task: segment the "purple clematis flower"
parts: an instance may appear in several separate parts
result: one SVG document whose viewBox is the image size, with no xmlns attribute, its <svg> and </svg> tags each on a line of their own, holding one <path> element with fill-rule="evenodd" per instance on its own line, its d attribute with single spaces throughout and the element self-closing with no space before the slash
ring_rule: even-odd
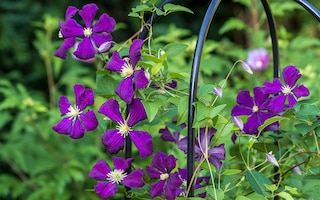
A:
<svg viewBox="0 0 320 200">
<path fill-rule="evenodd" d="M 95 113 L 91 110 L 84 112 L 84 109 L 88 106 L 92 105 L 94 102 L 94 92 L 90 89 L 86 89 L 83 85 L 78 84 L 74 85 L 74 89 L 76 100 L 74 108 L 69 101 L 67 97 L 61 96 L 59 100 L 59 105 L 61 116 L 67 116 L 61 120 L 58 124 L 52 127 L 53 130 L 61 134 L 66 134 L 75 139 L 83 137 L 85 132 L 93 130 L 97 127 L 98 123 Z"/>
<path fill-rule="evenodd" d="M 143 88 L 148 85 L 149 81 L 145 73 L 143 68 L 137 70 L 136 67 L 137 63 L 141 58 L 141 49 L 143 44 L 143 40 L 139 39 L 135 39 L 129 49 L 129 58 L 123 58 L 125 59 L 120 58 L 119 52 L 115 51 L 112 56 L 111 60 L 105 68 L 111 71 L 115 71 L 120 73 L 120 75 L 124 78 L 119 84 L 116 90 L 116 92 L 122 100 L 123 100 L 128 104 L 130 104 L 133 98 L 134 94 L 134 88 L 133 84 L 135 84 L 136 89 L 139 90 Z"/>
<path fill-rule="evenodd" d="M 103 53 L 109 51 L 112 46 L 112 37 L 110 33 L 114 31 L 116 23 L 114 19 L 106 14 L 102 14 L 95 24 L 93 25 L 94 18 L 99 8 L 98 8 L 96 4 L 93 3 L 84 5 L 78 13 L 83 20 L 85 27 L 81 25 L 74 19 L 71 18 L 76 12 L 74 7 L 68 8 L 66 16 L 66 21 L 62 23 L 59 23 L 60 27 L 60 32 L 65 41 L 55 54 L 57 56 L 62 58 L 66 58 L 66 51 L 74 45 L 76 38 L 82 38 L 78 45 L 76 45 L 76 50 L 72 53 L 75 57 L 81 60 L 89 60 L 95 57 L 96 53 Z"/>
<path fill-rule="evenodd" d="M 246 62 L 253 70 L 261 71 L 265 70 L 268 66 L 270 59 L 270 57 L 267 50 L 263 48 L 258 48 L 260 49 L 256 49 L 249 52 L 248 55 Z"/>
<path fill-rule="evenodd" d="M 150 194 L 152 198 L 156 197 L 157 196 L 161 196 L 164 191 L 164 195 L 167 200 L 173 200 L 178 196 L 180 195 L 180 187 L 182 184 L 182 182 L 179 176 L 178 172 L 176 172 L 172 173 L 172 171 L 176 166 L 176 158 L 172 155 L 168 156 L 161 152 L 158 152 L 158 153 L 154 155 L 152 161 L 151 165 L 146 167 L 146 171 L 152 180 L 153 179 L 160 179 L 160 180 L 152 184 L 151 185 L 150 190 Z"/>
<path fill-rule="evenodd" d="M 95 185 L 94 189 L 97 195 L 104 199 L 108 198 L 114 195 L 118 192 L 117 185 L 122 184 L 127 187 L 132 188 L 139 188 L 144 186 L 143 178 L 144 174 L 142 169 L 137 169 L 128 174 L 127 175 L 126 171 L 130 166 L 133 160 L 132 158 L 126 159 L 117 157 L 113 157 L 114 165 L 114 171 L 110 168 L 106 161 L 100 160 L 95 164 L 89 173 L 88 176 L 97 180 L 98 180 L 97 184 Z"/>
<path fill-rule="evenodd" d="M 197 177 L 195 182 L 194 189 L 196 190 L 200 188 L 202 188 L 208 185 L 210 180 L 210 176 L 204 176 L 200 177 Z M 187 187 L 187 169 L 183 168 L 180 168 L 178 169 L 180 177 L 183 182 L 183 184 L 184 188 L 181 188 L 181 192 L 179 193 L 185 194 L 181 196 L 185 196 Z M 205 192 L 198 194 L 199 197 L 204 198 L 206 197 L 206 192 Z"/>
<path fill-rule="evenodd" d="M 225 159 L 225 151 L 224 144 L 221 144 L 212 148 L 210 148 L 210 143 L 216 131 L 214 128 L 208 128 L 206 131 L 206 128 L 201 128 L 199 133 L 199 137 L 200 141 L 196 138 L 195 147 L 195 161 L 200 162 L 204 157 L 203 153 L 208 154 L 206 155 L 208 158 L 210 163 L 211 163 L 217 168 L 221 168 L 222 162 L 220 161 Z M 187 136 L 179 141 L 178 146 L 184 153 L 187 153 Z"/>
<path fill-rule="evenodd" d="M 178 143 L 180 139 L 180 132 L 178 131 L 173 131 L 175 132 L 171 133 L 168 127 L 167 126 L 164 128 L 159 130 L 160 135 L 161 134 L 160 138 L 165 141 L 171 142 Z M 181 129 L 185 128 L 186 126 L 186 124 L 184 123 L 180 125 Z"/>
<path fill-rule="evenodd" d="M 284 83 L 283 85 L 279 79 L 280 78 L 274 78 L 273 82 L 265 82 L 264 85 L 264 89 L 267 93 L 276 95 L 272 98 L 272 99 L 270 103 L 270 108 L 273 112 L 278 113 L 284 110 L 284 109 L 287 105 L 290 108 L 292 108 L 300 97 L 305 97 L 309 95 L 309 91 L 305 86 L 296 84 L 297 80 L 301 77 L 301 75 L 298 69 L 294 66 L 288 66 L 283 69 L 282 74 L 284 79 Z M 286 100 L 288 100 L 288 104 L 286 104 Z"/>
<path fill-rule="evenodd" d="M 118 125 L 116 130 L 107 130 L 102 137 L 102 141 L 105 146 L 109 152 L 113 154 L 117 153 L 124 148 L 125 137 L 129 136 L 139 151 L 141 158 L 145 158 L 149 156 L 153 151 L 152 141 L 152 137 L 149 133 L 142 131 L 137 131 L 132 129 L 132 127 L 142 120 L 146 119 L 146 113 L 142 103 L 141 104 L 141 99 L 133 99 L 132 103 L 130 106 L 130 111 L 127 119 L 125 121 L 121 115 L 118 102 L 114 99 L 110 99 L 104 103 L 100 108 L 98 112 L 103 114 L 118 124 Z"/>
<path fill-rule="evenodd" d="M 249 117 L 243 127 L 243 131 L 248 134 L 257 134 L 258 132 L 258 127 L 263 124 L 266 120 L 274 116 L 276 116 L 270 112 L 269 107 L 270 99 L 268 94 L 264 92 L 263 88 L 259 87 L 256 87 L 253 89 L 254 97 L 251 97 L 249 91 L 247 90 L 240 91 L 237 97 L 237 101 L 238 105 L 237 105 L 232 109 L 231 114 L 233 116 L 249 116 Z M 268 126 L 265 130 L 270 130 L 275 129 L 277 128 L 273 125 Z"/>
</svg>

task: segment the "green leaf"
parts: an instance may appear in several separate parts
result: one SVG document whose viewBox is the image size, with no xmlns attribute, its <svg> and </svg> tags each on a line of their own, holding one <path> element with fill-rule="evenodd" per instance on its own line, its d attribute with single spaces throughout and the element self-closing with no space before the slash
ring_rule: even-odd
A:
<svg viewBox="0 0 320 200">
<path fill-rule="evenodd" d="M 288 120 L 288 118 L 277 116 L 270 118 L 265 121 L 262 125 L 258 127 L 258 131 L 260 131 L 267 127 L 268 126 L 275 122 L 283 120 Z"/>
<path fill-rule="evenodd" d="M 114 96 L 115 94 L 116 87 L 118 83 L 109 75 L 99 74 L 97 74 L 96 79 L 96 86 L 97 84 L 96 94 L 107 98 Z"/>
<path fill-rule="evenodd" d="M 251 199 L 244 196 L 238 196 L 237 195 L 236 200 L 251 200 Z"/>
<path fill-rule="evenodd" d="M 144 99 L 142 102 L 144 106 L 145 110 L 147 114 L 147 117 L 149 122 L 153 121 L 153 120 L 158 112 L 158 111 L 162 104 L 158 99 L 156 99 L 152 102 L 146 102 Z"/>
<path fill-rule="evenodd" d="M 226 104 L 222 104 L 222 105 L 215 106 L 210 112 L 210 118 L 214 118 L 215 117 L 219 114 L 220 114 L 222 110 L 226 107 Z"/>
<path fill-rule="evenodd" d="M 189 98 L 188 96 L 184 96 L 184 98 L 183 96 L 179 102 L 178 107 L 178 117 L 177 124 L 181 124 L 187 121 L 188 111 L 188 102 Z"/>
<path fill-rule="evenodd" d="M 266 188 L 267 189 L 272 192 L 276 191 L 278 187 L 274 184 L 271 185 L 265 184 L 264 185 Z"/>
<path fill-rule="evenodd" d="M 168 56 L 173 57 L 178 55 L 185 51 L 188 47 L 188 45 L 180 43 L 171 43 L 163 47 L 163 50 L 167 52 L 168 54 Z"/>
<path fill-rule="evenodd" d="M 232 18 L 228 20 L 219 30 L 219 34 L 223 34 L 229 31 L 234 30 L 242 30 L 247 28 L 247 25 L 241 20 L 237 18 Z"/>
<path fill-rule="evenodd" d="M 252 3 L 252 1 L 250 0 L 236 0 L 233 2 L 237 2 L 240 3 L 245 6 L 248 7 L 250 7 Z"/>
<path fill-rule="evenodd" d="M 278 192 L 278 196 L 279 196 L 285 199 L 286 200 L 294 200 L 293 197 L 288 193 L 283 191 L 279 193 Z"/>
<path fill-rule="evenodd" d="M 315 200 L 320 200 L 320 185 L 315 185 L 313 188 L 312 195 L 312 199 Z"/>
<path fill-rule="evenodd" d="M 167 4 L 165 4 L 164 7 L 164 11 L 168 14 L 172 12 L 184 11 L 185 12 L 193 14 L 193 10 L 192 12 L 189 8 L 179 5 L 177 5 L 169 3 Z"/>
<path fill-rule="evenodd" d="M 295 128 L 303 135 L 305 135 L 316 128 L 320 126 L 320 121 L 318 120 L 313 123 L 312 124 L 302 123 L 295 125 Z"/>
<path fill-rule="evenodd" d="M 296 104 L 298 105 L 294 107 L 294 108 L 298 114 L 299 115 L 319 115 L 320 111 L 319 107 L 318 106 L 307 103 L 302 103 L 300 104 Z"/>
<path fill-rule="evenodd" d="M 248 170 L 246 173 L 246 178 L 248 181 L 252 189 L 257 193 L 263 195 L 268 196 L 267 190 L 265 186 L 265 184 L 270 185 L 272 184 L 272 182 L 262 174 L 254 170 Z"/>
<path fill-rule="evenodd" d="M 298 193 L 297 188 L 291 187 L 286 185 L 285 188 L 286 191 L 288 191 L 293 194 L 298 195 L 299 195 L 299 191 Z"/>
</svg>

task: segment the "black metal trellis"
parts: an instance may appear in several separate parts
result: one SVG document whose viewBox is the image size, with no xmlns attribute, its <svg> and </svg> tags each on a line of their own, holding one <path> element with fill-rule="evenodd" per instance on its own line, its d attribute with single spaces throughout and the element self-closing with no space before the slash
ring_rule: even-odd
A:
<svg viewBox="0 0 320 200">
<path fill-rule="evenodd" d="M 196 47 L 194 53 L 190 78 L 189 98 L 188 109 L 188 115 L 187 130 L 188 134 L 187 153 L 187 184 L 188 188 L 191 185 L 188 195 L 190 197 L 194 196 L 194 189 L 193 185 L 192 176 L 194 172 L 194 145 L 195 137 L 194 130 L 192 127 L 194 119 L 195 108 L 193 105 L 196 100 L 198 76 L 199 72 L 202 51 L 207 35 L 209 29 L 213 18 L 219 5 L 220 5 L 221 0 L 212 0 L 209 6 L 203 19 L 201 27 L 198 36 Z M 279 60 L 278 43 L 274 19 L 269 5 L 269 0 L 260 0 L 264 8 L 267 18 L 272 45 L 274 77 L 280 77 L 279 68 Z M 319 10 L 306 0 L 294 0 L 299 4 L 306 10 L 311 14 L 320 22 L 320 14 Z M 147 21 L 140 34 L 138 38 L 144 39 L 147 37 L 149 26 L 153 24 L 159 16 L 155 15 Z M 127 137 L 126 144 L 126 152 L 125 154 L 126 158 L 131 157 L 131 143 L 130 138 Z M 178 0 L 165 0 L 159 8 L 163 10 L 164 5 L 168 3 L 174 3 Z"/>
</svg>

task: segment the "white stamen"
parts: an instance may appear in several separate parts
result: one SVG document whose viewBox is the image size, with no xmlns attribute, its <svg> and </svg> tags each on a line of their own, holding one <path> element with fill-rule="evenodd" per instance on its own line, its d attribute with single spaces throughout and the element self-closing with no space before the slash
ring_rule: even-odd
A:
<svg viewBox="0 0 320 200">
<path fill-rule="evenodd" d="M 110 181 L 110 182 L 118 184 L 121 183 L 122 180 L 127 176 L 126 172 L 123 172 L 125 171 L 120 169 L 116 169 L 112 171 L 107 174 L 107 178 L 106 180 Z"/>
<path fill-rule="evenodd" d="M 70 107 L 68 109 L 69 112 L 66 114 L 69 118 L 70 119 L 74 121 L 82 112 L 82 110 L 81 112 L 76 104 L 75 107 L 74 107 L 70 105 Z"/>
<path fill-rule="evenodd" d="M 258 106 L 254 105 L 252 109 L 253 112 L 258 112 L 259 110 Z"/>
<path fill-rule="evenodd" d="M 286 85 L 284 86 L 282 86 L 282 92 L 286 95 L 290 94 L 292 89 L 291 90 L 290 86 Z"/>
<path fill-rule="evenodd" d="M 131 127 L 129 127 L 126 123 L 126 122 L 123 123 L 119 122 L 117 127 L 116 127 L 118 131 L 118 133 L 122 135 L 124 137 L 126 137 L 130 131 L 132 131 Z"/>
<path fill-rule="evenodd" d="M 125 58 L 124 61 L 125 59 L 125 64 L 121 67 L 121 71 L 120 73 L 121 77 L 124 77 L 125 78 L 132 75 L 134 71 L 132 66 L 129 62 L 129 59 Z"/>
<path fill-rule="evenodd" d="M 86 37 L 90 37 L 91 36 L 93 32 L 92 33 L 92 28 L 88 27 L 86 28 L 84 28 L 84 36 Z"/>
<path fill-rule="evenodd" d="M 164 180 L 168 179 L 169 175 L 168 173 L 164 173 L 166 174 L 161 174 L 160 176 L 160 180 Z"/>
</svg>

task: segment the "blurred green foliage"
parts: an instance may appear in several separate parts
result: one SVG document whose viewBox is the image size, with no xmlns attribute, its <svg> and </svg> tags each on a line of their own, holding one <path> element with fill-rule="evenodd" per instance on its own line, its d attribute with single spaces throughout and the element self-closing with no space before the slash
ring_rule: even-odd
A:
<svg viewBox="0 0 320 200">
<path fill-rule="evenodd" d="M 54 50 L 62 43 L 58 38 L 58 21 L 64 21 L 64 13 L 68 5 L 74 5 L 80 8 L 87 1 L 67 1 L 1 0 L 0 5 L 0 135 L 0 199 L 26 199 L 30 200 L 47 199 L 98 199 L 92 190 L 94 181 L 87 178 L 87 173 L 97 159 L 108 159 L 101 144 L 100 138 L 103 128 L 87 134 L 82 140 L 72 140 L 51 130 L 51 126 L 60 121 L 57 99 L 63 94 L 73 99 L 73 83 L 80 83 L 95 89 L 95 75 L 97 68 L 92 65 L 73 60 L 70 55 L 65 61 L 53 57 Z M 208 40 L 205 44 L 201 65 L 200 85 L 204 83 L 213 84 L 219 83 L 237 59 L 245 60 L 249 50 L 264 46 L 271 54 L 271 46 L 265 16 L 258 0 L 235 0 L 221 3 L 209 32 Z M 319 97 L 320 89 L 316 84 L 320 78 L 320 68 L 318 62 L 320 58 L 320 24 L 308 13 L 291 1 L 270 1 L 274 13 L 278 31 L 280 58 L 280 66 L 295 65 L 300 69 L 303 76 L 303 84 L 310 88 L 312 97 Z M 174 42 L 189 46 L 184 53 L 167 61 L 174 78 L 186 79 L 189 75 L 197 35 L 208 1 L 204 1 L 201 5 L 196 1 L 189 0 L 181 3 L 193 11 L 193 15 L 185 13 L 175 13 L 158 21 L 154 27 L 154 37 L 152 41 L 156 47 Z M 130 11 L 140 1 L 113 0 L 111 1 L 97 2 L 102 12 L 108 12 L 119 24 L 113 38 L 116 42 L 124 41 L 139 29 L 139 20 L 127 16 Z M 255 72 L 253 79 L 240 70 L 236 70 L 232 76 L 224 93 L 229 94 L 218 101 L 233 106 L 238 90 L 252 87 L 272 78 L 272 63 L 265 72 Z M 311 178 L 306 186 L 300 176 L 290 179 L 294 185 L 306 194 L 315 195 L 317 191 L 309 188 L 320 188 L 318 184 Z M 314 5 L 320 9 L 320 4 L 318 0 L 313 0 Z M 96 109 L 101 103 L 103 99 L 96 99 Z M 231 113 L 226 107 L 224 113 Z M 166 147 L 157 144 L 159 149 Z M 154 127 L 155 131 L 163 127 Z M 180 105 L 186 104 L 181 100 Z M 176 99 L 170 100 L 177 103 Z M 159 96 L 159 102 L 163 101 Z M 155 108 L 158 102 L 154 102 Z"/>
</svg>

